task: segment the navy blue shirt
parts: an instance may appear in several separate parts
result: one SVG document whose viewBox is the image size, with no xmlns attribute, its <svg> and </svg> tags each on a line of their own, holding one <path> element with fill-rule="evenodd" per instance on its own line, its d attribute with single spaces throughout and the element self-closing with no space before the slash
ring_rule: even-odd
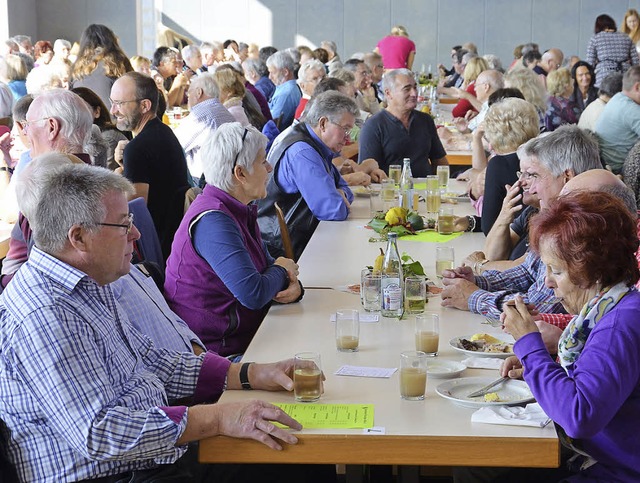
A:
<svg viewBox="0 0 640 483">
<path fill-rule="evenodd" d="M 390 114 L 386 109 L 369 118 L 362 128 L 359 139 L 359 163 L 371 157 L 376 160 L 380 168 L 388 174 L 389 165 L 396 164 L 402 164 L 402 160 L 407 157 L 411 159 L 411 169 L 414 177 L 425 177 L 436 172 L 435 161 L 446 156 L 446 152 L 439 139 L 434 121 L 429 115 L 415 110 L 410 114 L 409 131 L 405 128 L 401 120 Z"/>
</svg>

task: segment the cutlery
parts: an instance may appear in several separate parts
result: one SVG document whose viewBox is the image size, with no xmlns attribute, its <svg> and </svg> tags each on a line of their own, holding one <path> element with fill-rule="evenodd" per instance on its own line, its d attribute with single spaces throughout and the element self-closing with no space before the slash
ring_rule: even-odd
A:
<svg viewBox="0 0 640 483">
<path fill-rule="evenodd" d="M 477 390 L 467 395 L 468 398 L 483 396 L 488 393 L 494 388 L 505 382 L 510 377 L 506 376 L 498 379 L 494 381 L 488 385 Z"/>
</svg>

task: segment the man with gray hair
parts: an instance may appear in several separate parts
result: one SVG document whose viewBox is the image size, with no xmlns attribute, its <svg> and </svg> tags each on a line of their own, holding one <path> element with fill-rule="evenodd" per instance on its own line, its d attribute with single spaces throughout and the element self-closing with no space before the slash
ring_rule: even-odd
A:
<svg viewBox="0 0 640 483">
<path fill-rule="evenodd" d="M 187 163 L 190 173 L 196 183 L 201 179 L 203 172 L 202 162 L 200 156 L 200 149 L 204 142 L 222 123 L 235 122 L 235 118 L 231 114 L 219 101 L 219 90 L 212 73 L 207 72 L 197 76 L 192 79 L 187 95 L 190 115 L 186 117 L 174 132 L 184 150 Z"/>
<path fill-rule="evenodd" d="M 204 72 L 203 65 L 202 57 L 200 49 L 194 45 L 187 45 L 182 49 L 181 53 L 186 69 L 190 70 L 195 76 Z"/>
<path fill-rule="evenodd" d="M 358 108 L 353 100 L 338 92 L 330 91 L 316 96 L 303 122 L 295 125 L 279 144 L 274 146 L 269 153 L 268 160 L 273 166 L 273 174 L 268 184 L 266 198 L 258 202 L 258 220 L 262 236 L 272 256 L 276 258 L 284 254 L 275 207 L 276 202 L 282 208 L 291 236 L 295 261 L 299 258 L 320 220 L 342 221 L 347 218 L 354 195 L 332 162 L 349 139 L 349 133 L 354 126 Z"/>
<path fill-rule="evenodd" d="M 271 55 L 266 62 L 269 73 L 269 77 L 276 87 L 272 97 L 269 101 L 269 106 L 274 121 L 280 130 L 282 131 L 291 125 L 293 121 L 295 112 L 302 96 L 300 89 L 296 83 L 294 76 L 294 62 L 290 55 L 283 51 L 278 51 Z"/>
<path fill-rule="evenodd" d="M 275 86 L 269 77 L 269 72 L 265 62 L 259 59 L 249 58 L 242 62 L 242 67 L 244 71 L 245 79 L 255 87 L 263 95 L 267 102 L 271 100 L 276 87 Z"/>
<path fill-rule="evenodd" d="M 387 108 L 373 116 L 363 125 L 359 140 L 359 163 L 362 164 L 370 159 L 375 160 L 380 168 L 388 175 L 389 165 L 395 164 L 404 158 L 410 158 L 412 174 L 416 177 L 425 177 L 436 172 L 436 165 L 448 165 L 445 151 L 439 139 L 433 119 L 427 114 L 416 110 L 417 102 L 417 87 L 413 73 L 407 69 L 398 69 L 387 72 L 383 78 L 383 85 Z"/>
<path fill-rule="evenodd" d="M 498 320 L 504 303 L 512 299 L 519 293 L 534 307 L 541 312 L 564 313 L 563 305 L 555 299 L 552 290 L 545 286 L 545 276 L 547 267 L 543 264 L 538 255 L 528 252 L 523 263 L 501 272 L 494 270 L 483 271 L 481 276 L 474 276 L 472 267 L 461 267 L 443 272 L 443 280 L 442 305 L 485 315 Z M 592 169 L 601 168 L 598 151 L 598 146 L 593 136 L 574 125 L 563 126 L 551 133 L 532 139 L 519 148 L 518 155 L 521 161 L 521 181 L 527 184 L 530 193 L 539 197 L 541 209 L 545 209 L 552 200 L 556 198 L 567 181 L 579 174 Z"/>
<path fill-rule="evenodd" d="M 324 49 L 328 54 L 328 61 L 326 65 L 328 73 L 330 73 L 335 70 L 343 66 L 337 51 L 337 46 L 335 42 L 330 40 L 325 40 L 320 43 L 320 48 Z"/>
<path fill-rule="evenodd" d="M 620 174 L 625 160 L 629 152 L 640 138 L 640 66 L 635 65 L 625 72 L 622 83 L 622 91 L 614 95 L 604 108 L 595 125 L 595 132 L 600 143 L 600 153 L 603 163 L 609 166 L 615 174 Z"/>
<path fill-rule="evenodd" d="M 298 84 L 302 92 L 302 97 L 295 112 L 295 119 L 299 119 L 303 112 L 309 100 L 312 96 L 315 88 L 320 81 L 326 77 L 326 71 L 323 64 L 316 59 L 311 59 L 301 65 L 298 74 Z"/>
<path fill-rule="evenodd" d="M 29 259 L 0 298 L 0 417 L 8 427 L 8 457 L 17 469 L 21 481 L 78 481 L 83 480 L 144 481 L 197 481 L 193 472 L 208 473 L 206 481 L 216 480 L 216 466 L 201 467 L 190 457 L 186 447 L 190 442 L 217 435 L 255 439 L 274 449 L 281 449 L 281 443 L 296 444 L 296 436 L 270 422 L 275 421 L 297 430 L 302 426 L 275 406 L 258 400 L 222 405 L 201 403 L 215 401 L 225 389 L 292 390 L 292 360 L 269 364 L 234 364 L 212 352 L 196 354 L 156 348 L 151 340 L 133 327 L 128 314 L 115 299 L 110 284 L 129 272 L 134 242 L 140 236 L 128 211 L 127 198 L 133 194 L 133 186 L 123 177 L 104 169 L 74 164 L 53 171 L 42 185 L 44 194 L 33 212 L 35 246 Z M 183 397 L 193 397 L 194 407 L 169 403 Z"/>
<path fill-rule="evenodd" d="M 203 42 L 200 47 L 200 51 L 202 56 L 203 62 L 203 71 L 206 71 L 210 69 L 215 70 L 216 66 L 224 62 L 224 48 L 221 42 L 216 41 L 214 42 Z"/>
</svg>

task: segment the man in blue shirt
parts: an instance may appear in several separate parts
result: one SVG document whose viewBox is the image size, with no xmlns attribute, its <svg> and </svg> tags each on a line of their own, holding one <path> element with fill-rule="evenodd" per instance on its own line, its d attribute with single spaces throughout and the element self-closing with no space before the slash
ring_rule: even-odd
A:
<svg viewBox="0 0 640 483">
<path fill-rule="evenodd" d="M 268 160 L 273 166 L 273 173 L 267 187 L 267 197 L 259 201 L 258 220 L 262 235 L 272 256 L 276 258 L 283 255 L 281 236 L 274 206 L 276 202 L 282 208 L 291 235 L 294 254 L 294 259 L 298 259 L 320 220 L 341 221 L 347 218 L 353 197 L 351 190 L 332 162 L 349 139 L 349 133 L 354 125 L 358 109 L 354 101 L 343 94 L 335 91 L 329 91 L 319 95 L 313 100 L 304 122 L 297 125 L 276 145 L 269 152 Z"/>
<path fill-rule="evenodd" d="M 278 51 L 270 56 L 267 60 L 267 67 L 269 71 L 269 77 L 276 87 L 275 91 L 269 102 L 269 106 L 272 116 L 281 132 L 291 125 L 293 121 L 296 109 L 302 96 L 301 92 L 294 78 L 294 64 L 293 60 L 289 54 L 283 51 Z"/>
</svg>

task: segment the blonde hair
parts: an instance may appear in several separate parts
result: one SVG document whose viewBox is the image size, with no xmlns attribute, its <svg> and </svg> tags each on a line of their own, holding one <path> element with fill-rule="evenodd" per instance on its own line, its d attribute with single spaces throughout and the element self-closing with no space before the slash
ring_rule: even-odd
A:
<svg viewBox="0 0 640 483">
<path fill-rule="evenodd" d="M 151 65 L 151 60 L 143 56 L 137 55 L 130 57 L 130 61 L 133 68 L 136 72 L 142 65 L 146 64 L 150 69 Z"/>
<path fill-rule="evenodd" d="M 499 154 L 505 154 L 511 152 L 515 152 L 520 145 L 539 135 L 539 118 L 535 107 L 530 102 L 517 98 L 506 98 L 491 106 L 484 120 L 485 136 L 495 151 Z"/>
<path fill-rule="evenodd" d="M 567 90 L 572 84 L 571 74 L 567 68 L 560 68 L 549 73 L 547 77 L 547 88 L 549 95 L 556 97 L 563 97 Z"/>
<path fill-rule="evenodd" d="M 464 70 L 463 76 L 464 80 L 464 85 L 467 86 L 472 82 L 476 80 L 480 73 L 484 71 L 489 69 L 488 62 L 484 58 L 480 57 L 472 57 L 468 62 Z"/>
<path fill-rule="evenodd" d="M 522 68 L 513 70 L 505 75 L 505 87 L 517 88 L 521 91 L 525 99 L 536 107 L 540 111 L 545 112 L 547 95 L 545 89 L 535 73 L 531 69 Z"/>
<path fill-rule="evenodd" d="M 24 61 L 20 56 L 13 54 L 9 54 L 3 59 L 1 59 L 2 65 L 2 70 L 1 75 L 8 81 L 21 80 L 25 80 L 29 72 Z"/>
<path fill-rule="evenodd" d="M 640 43 L 640 15 L 637 10 L 633 9 L 629 9 L 625 14 L 620 30 L 622 32 L 628 35 L 631 39 L 634 44 Z M 627 26 L 627 18 L 631 17 L 634 16 L 638 19 L 639 24 L 632 32 Z"/>
<path fill-rule="evenodd" d="M 399 25 L 395 25 L 391 30 L 391 35 L 395 36 L 399 36 L 408 37 L 409 35 L 407 30 L 405 26 Z"/>
<path fill-rule="evenodd" d="M 239 79 L 236 73 L 233 69 L 224 68 L 222 69 L 217 69 L 213 75 L 217 85 L 219 87 L 221 99 L 227 100 L 235 97 L 242 99 L 245 94 L 245 87 Z"/>
</svg>

